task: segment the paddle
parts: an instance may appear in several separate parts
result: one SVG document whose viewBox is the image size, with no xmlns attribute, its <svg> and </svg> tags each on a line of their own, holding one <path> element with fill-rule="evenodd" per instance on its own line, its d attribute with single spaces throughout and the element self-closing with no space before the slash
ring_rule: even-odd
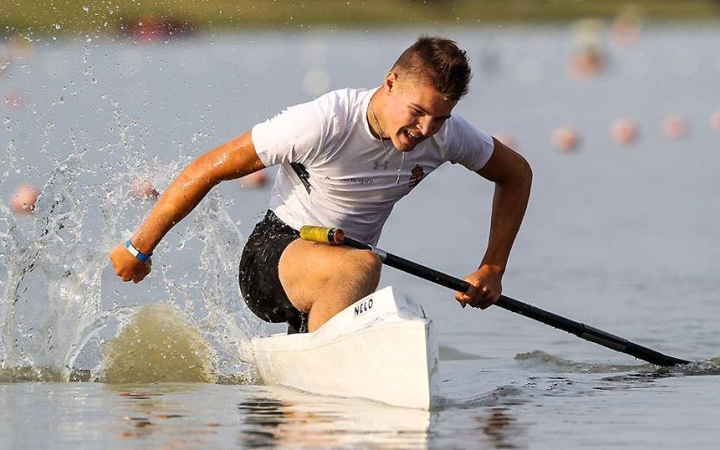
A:
<svg viewBox="0 0 720 450">
<path fill-rule="evenodd" d="M 590 326 L 575 321 L 524 303 L 501 294 L 499 300 L 494 304 L 500 307 L 575 335 L 581 338 L 619 352 L 625 353 L 658 366 L 673 366 L 677 364 L 690 364 L 688 361 L 669 356 Z M 380 249 L 345 236 L 342 230 L 335 228 L 329 228 L 306 226 L 300 230 L 300 238 L 311 241 L 345 245 L 353 248 L 369 250 L 376 254 L 384 264 L 457 291 L 466 292 L 470 286 L 468 282 L 386 252 Z"/>
</svg>

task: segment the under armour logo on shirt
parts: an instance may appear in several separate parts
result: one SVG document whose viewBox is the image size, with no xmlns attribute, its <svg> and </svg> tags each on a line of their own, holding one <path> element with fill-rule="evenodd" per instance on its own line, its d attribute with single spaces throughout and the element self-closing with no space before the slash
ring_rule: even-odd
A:
<svg viewBox="0 0 720 450">
<path fill-rule="evenodd" d="M 375 161 L 373 164 L 373 170 L 378 170 L 381 168 L 384 170 L 388 170 L 389 168 L 389 163 L 386 159 L 386 161 Z"/>
</svg>

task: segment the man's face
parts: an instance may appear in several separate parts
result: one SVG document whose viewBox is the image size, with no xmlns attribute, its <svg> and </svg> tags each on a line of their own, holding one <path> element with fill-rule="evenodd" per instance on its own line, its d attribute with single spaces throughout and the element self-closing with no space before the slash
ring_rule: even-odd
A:
<svg viewBox="0 0 720 450">
<path fill-rule="evenodd" d="M 385 113 L 385 131 L 390 137 L 395 148 L 402 151 L 409 151 L 413 149 L 421 142 L 436 134 L 451 114 L 456 102 L 445 98 L 430 83 L 400 75 L 391 72 L 386 79 L 385 87 L 388 91 Z"/>
</svg>

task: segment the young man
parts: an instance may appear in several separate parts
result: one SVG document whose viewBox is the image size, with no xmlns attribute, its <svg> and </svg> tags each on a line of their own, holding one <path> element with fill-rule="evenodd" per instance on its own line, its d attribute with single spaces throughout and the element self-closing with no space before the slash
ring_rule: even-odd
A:
<svg viewBox="0 0 720 450">
<path fill-rule="evenodd" d="M 441 164 L 448 161 L 461 164 L 496 184 L 488 246 L 478 269 L 466 276 L 473 288 L 454 297 L 464 306 L 488 308 L 501 296 L 501 280 L 529 198 L 532 174 L 526 159 L 452 112 L 456 104 L 467 92 L 471 74 L 466 55 L 453 41 L 438 37 L 421 37 L 399 57 L 379 88 L 368 90 L 347 89 L 331 92 L 311 102 L 295 106 L 192 161 L 178 176 L 131 239 L 113 249 L 110 256 L 116 272 L 124 281 L 140 282 L 151 271 L 149 256 L 168 231 L 198 204 L 211 188 L 222 181 L 238 178 L 272 165 L 280 165 L 266 217 L 256 227 L 246 243 L 240 265 L 240 287 L 246 302 L 254 313 L 268 322 L 288 322 L 291 330 L 314 331 L 341 310 L 377 289 L 382 264 L 372 252 L 300 240 L 297 232 L 304 224 L 340 228 L 355 239 L 375 245 L 394 204 Z"/>
</svg>

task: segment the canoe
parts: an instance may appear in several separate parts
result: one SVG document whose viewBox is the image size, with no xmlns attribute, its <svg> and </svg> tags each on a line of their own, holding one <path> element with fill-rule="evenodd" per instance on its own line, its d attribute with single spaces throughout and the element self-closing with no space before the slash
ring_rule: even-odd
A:
<svg viewBox="0 0 720 450">
<path fill-rule="evenodd" d="M 386 287 L 362 299 L 339 313 L 314 332 L 302 334 L 281 334 L 253 338 L 252 345 L 257 370 L 265 385 L 280 385 L 320 395 L 367 399 L 407 408 L 430 409 L 437 398 L 439 385 L 437 340 L 432 320 L 426 317 L 421 305 L 406 295 L 391 287 Z"/>
</svg>

